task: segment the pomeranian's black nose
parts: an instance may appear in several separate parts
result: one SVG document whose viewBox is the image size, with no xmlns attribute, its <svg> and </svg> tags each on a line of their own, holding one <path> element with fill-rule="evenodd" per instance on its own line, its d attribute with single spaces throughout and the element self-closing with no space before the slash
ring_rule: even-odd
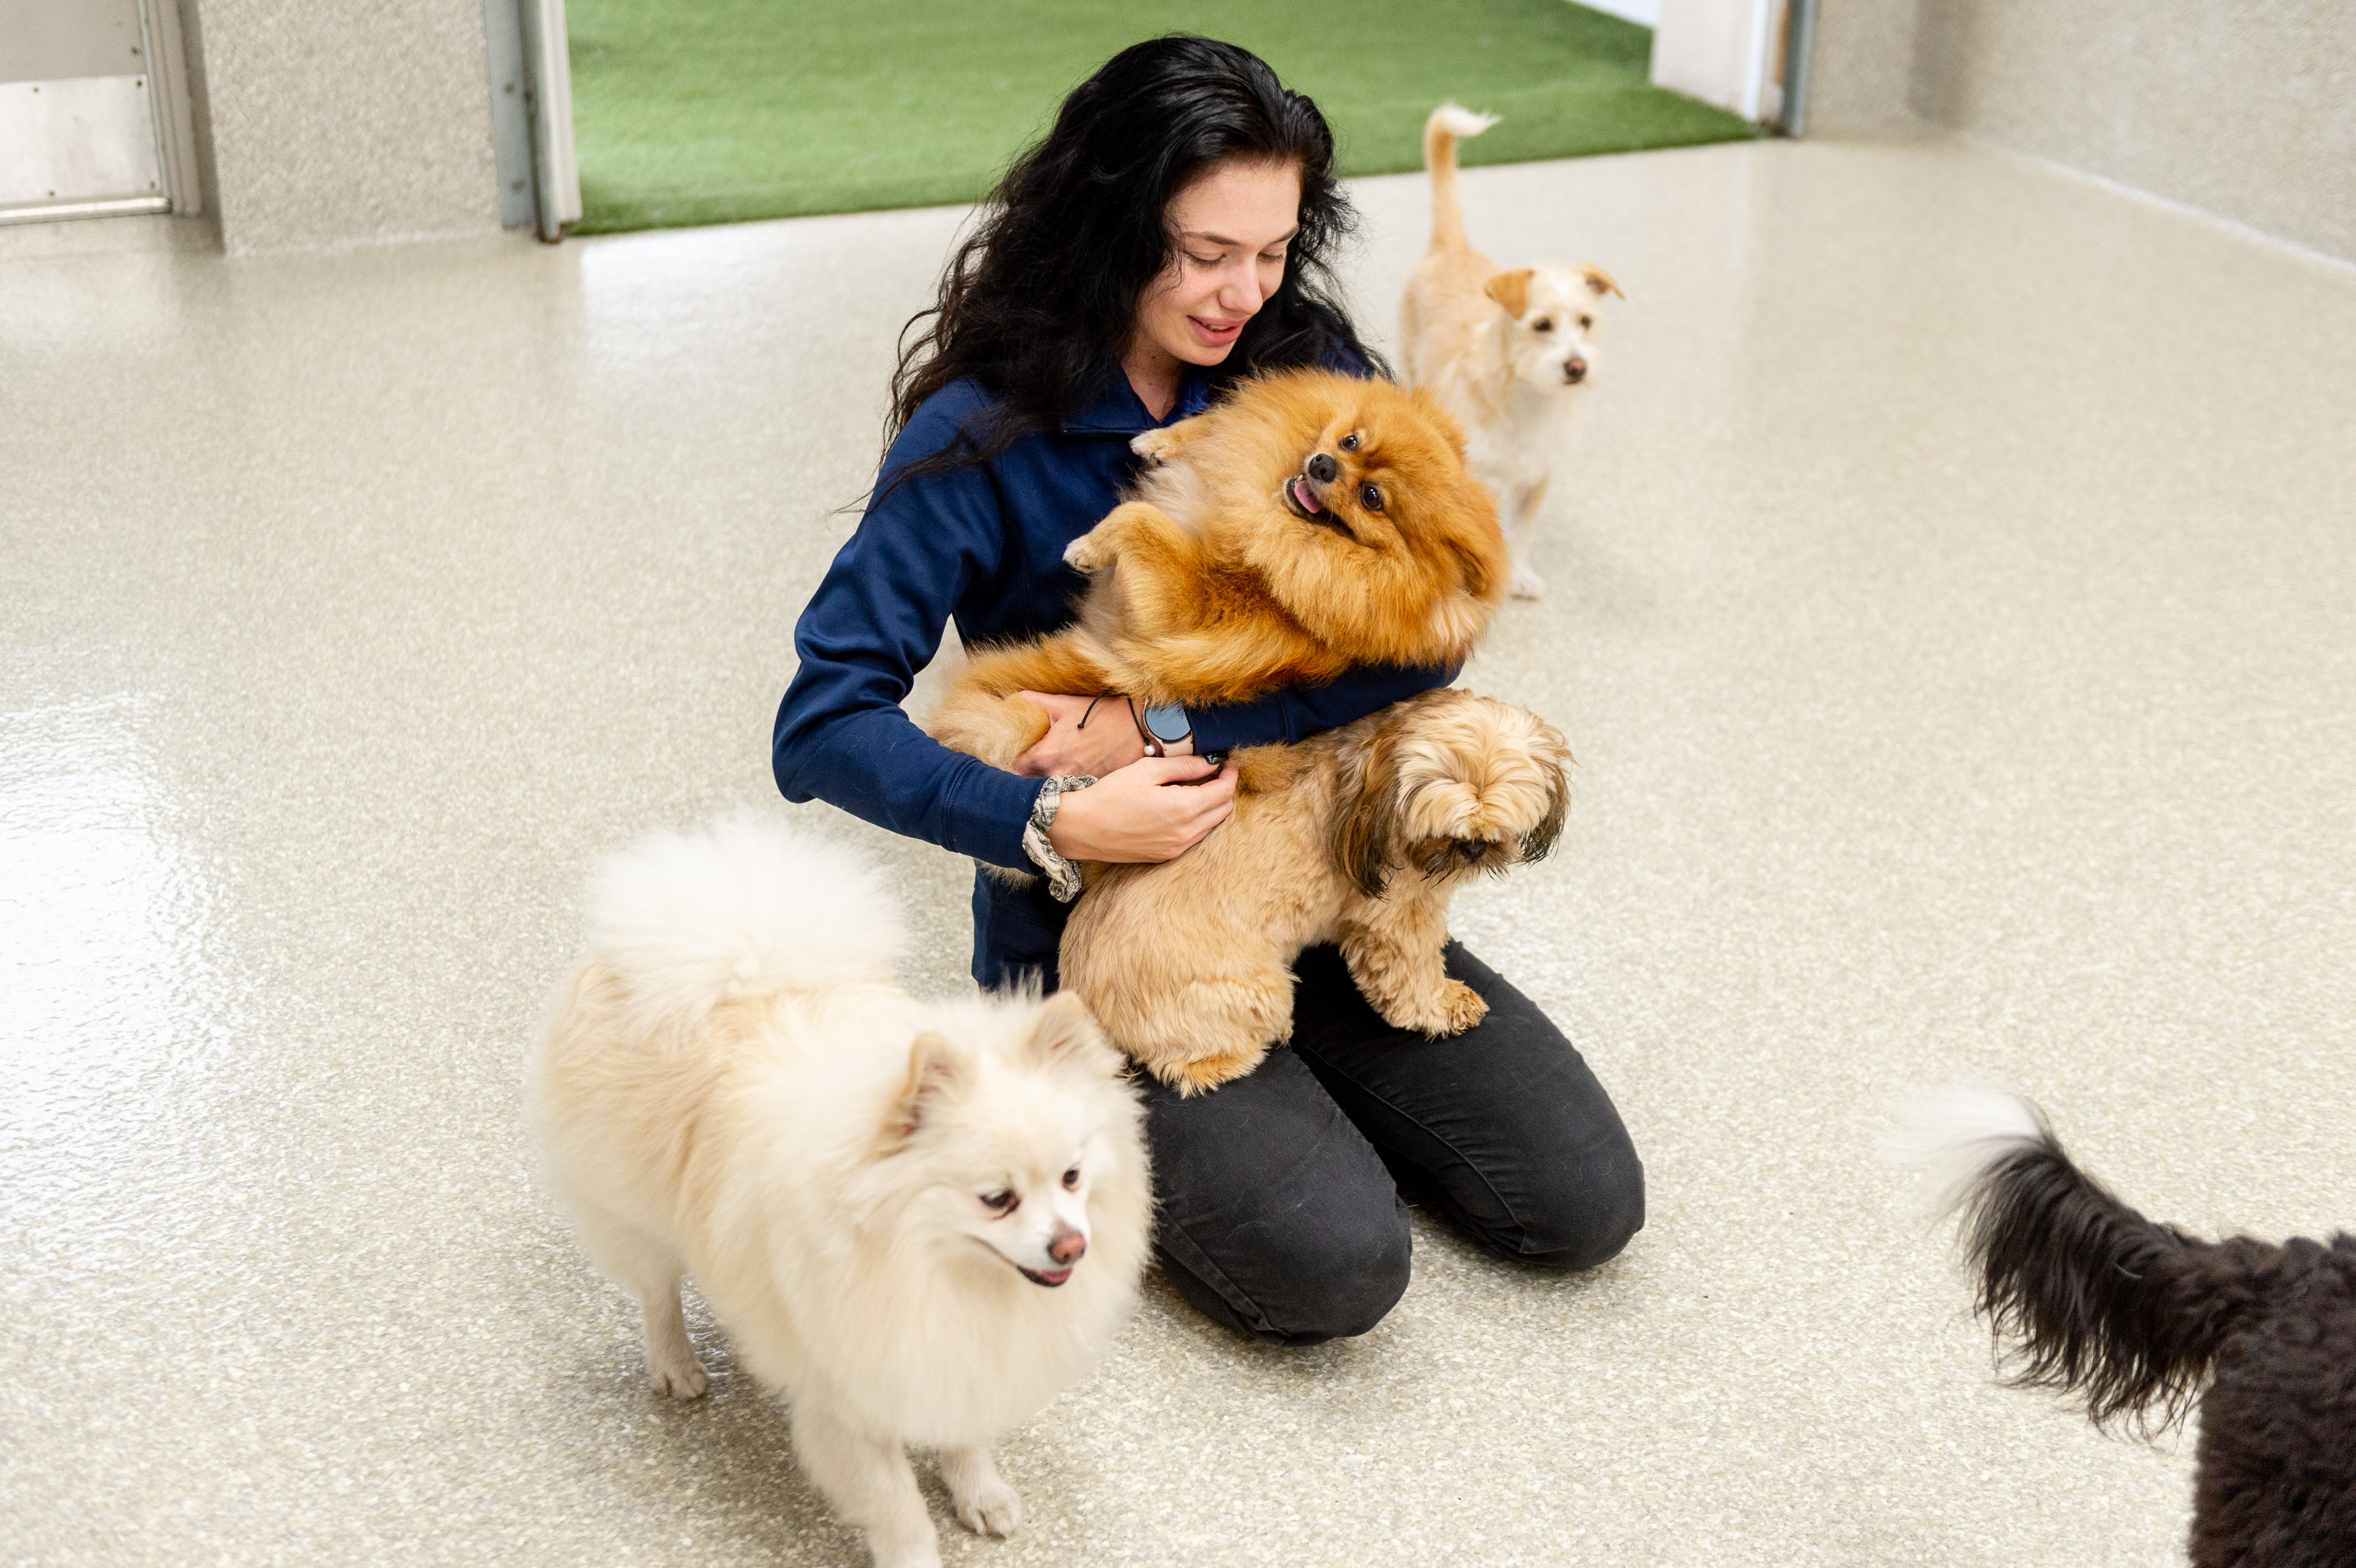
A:
<svg viewBox="0 0 2356 1568">
<path fill-rule="evenodd" d="M 1565 362 L 1564 372 L 1567 381 L 1576 383 L 1582 381 L 1587 374 L 1588 365 L 1582 359 L 1573 358 Z"/>
<path fill-rule="evenodd" d="M 1312 456 L 1307 465 L 1307 474 L 1319 483 L 1331 483 L 1338 473 L 1338 464 L 1330 455 L 1321 452 Z"/>
</svg>

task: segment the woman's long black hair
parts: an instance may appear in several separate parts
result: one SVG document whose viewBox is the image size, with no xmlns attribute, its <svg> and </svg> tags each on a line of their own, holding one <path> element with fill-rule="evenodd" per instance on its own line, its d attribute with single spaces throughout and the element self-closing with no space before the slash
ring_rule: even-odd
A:
<svg viewBox="0 0 2356 1568">
<path fill-rule="evenodd" d="M 944 270 L 937 303 L 904 328 L 885 448 L 928 396 L 958 380 L 976 378 L 995 401 L 949 447 L 897 473 L 892 484 L 991 458 L 1024 435 L 1054 425 L 1104 392 L 1132 337 L 1140 295 L 1173 262 L 1177 244 L 1164 217 L 1172 199 L 1213 166 L 1231 160 L 1292 163 L 1301 177 L 1299 220 L 1280 285 L 1248 321 L 1225 361 L 1209 372 L 1215 387 L 1263 370 L 1325 363 L 1351 355 L 1379 374 L 1387 369 L 1358 338 L 1339 299 L 1329 259 L 1356 218 L 1333 171 L 1333 134 L 1312 100 L 1284 88 L 1269 67 L 1248 49 L 1200 37 L 1170 36 L 1134 45 L 1117 55 L 1066 97 L 1049 134 L 1009 167 L 976 231 L 959 246 Z"/>
</svg>

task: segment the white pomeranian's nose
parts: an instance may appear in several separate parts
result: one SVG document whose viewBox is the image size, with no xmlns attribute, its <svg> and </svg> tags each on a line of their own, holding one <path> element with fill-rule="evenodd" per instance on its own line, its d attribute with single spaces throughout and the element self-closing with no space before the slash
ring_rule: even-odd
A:
<svg viewBox="0 0 2356 1568">
<path fill-rule="evenodd" d="M 1067 1229 L 1059 1229 L 1048 1249 L 1049 1257 L 1057 1264 L 1066 1266 L 1076 1263 L 1087 1251 L 1087 1238 L 1078 1231 Z"/>
</svg>

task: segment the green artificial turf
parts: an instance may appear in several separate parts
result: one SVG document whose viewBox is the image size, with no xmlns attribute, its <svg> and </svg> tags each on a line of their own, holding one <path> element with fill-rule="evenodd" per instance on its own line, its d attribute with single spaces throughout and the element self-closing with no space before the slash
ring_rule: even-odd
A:
<svg viewBox="0 0 2356 1568">
<path fill-rule="evenodd" d="M 575 123 L 585 216 L 576 230 L 591 233 L 973 200 L 986 193 L 1012 157 L 1044 131 L 1065 92 L 1122 47 L 1166 32 L 1191 31 L 1231 40 L 1260 53 L 1290 85 L 1314 97 L 1335 127 L 1344 174 L 1397 173 L 1420 166 L 1419 128 L 1443 98 L 1503 116 L 1503 124 L 1463 148 L 1468 166 L 1743 138 L 1759 133 L 1740 118 L 1648 84 L 1649 30 L 1560 0 L 1358 0 L 1349 5 L 1288 0 L 1125 4 L 1106 0 L 569 0 Z"/>
</svg>

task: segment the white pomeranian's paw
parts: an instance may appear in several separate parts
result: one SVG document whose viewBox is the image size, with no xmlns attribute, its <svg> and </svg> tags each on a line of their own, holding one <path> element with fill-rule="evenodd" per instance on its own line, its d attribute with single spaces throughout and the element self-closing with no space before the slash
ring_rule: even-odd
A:
<svg viewBox="0 0 2356 1568">
<path fill-rule="evenodd" d="M 868 1543 L 876 1568 L 943 1568 L 937 1541 L 929 1539 L 920 1542 L 886 1543 L 871 1531 Z"/>
<path fill-rule="evenodd" d="M 673 1399 L 689 1400 L 702 1396 L 709 1388 L 709 1377 L 691 1351 L 682 1350 L 677 1354 L 650 1359 L 649 1380 L 654 1390 Z"/>
<path fill-rule="evenodd" d="M 1022 1508 L 1018 1493 L 1001 1478 L 986 1449 L 970 1447 L 945 1450 L 942 1455 L 942 1477 L 950 1492 L 958 1520 L 977 1534 L 1009 1536 L 1021 1525 Z"/>
<path fill-rule="evenodd" d="M 1023 1509 L 1017 1493 L 1002 1479 L 994 1477 L 985 1486 L 972 1494 L 955 1498 L 956 1514 L 960 1522 L 978 1534 L 1009 1536 L 1020 1527 Z"/>
</svg>

